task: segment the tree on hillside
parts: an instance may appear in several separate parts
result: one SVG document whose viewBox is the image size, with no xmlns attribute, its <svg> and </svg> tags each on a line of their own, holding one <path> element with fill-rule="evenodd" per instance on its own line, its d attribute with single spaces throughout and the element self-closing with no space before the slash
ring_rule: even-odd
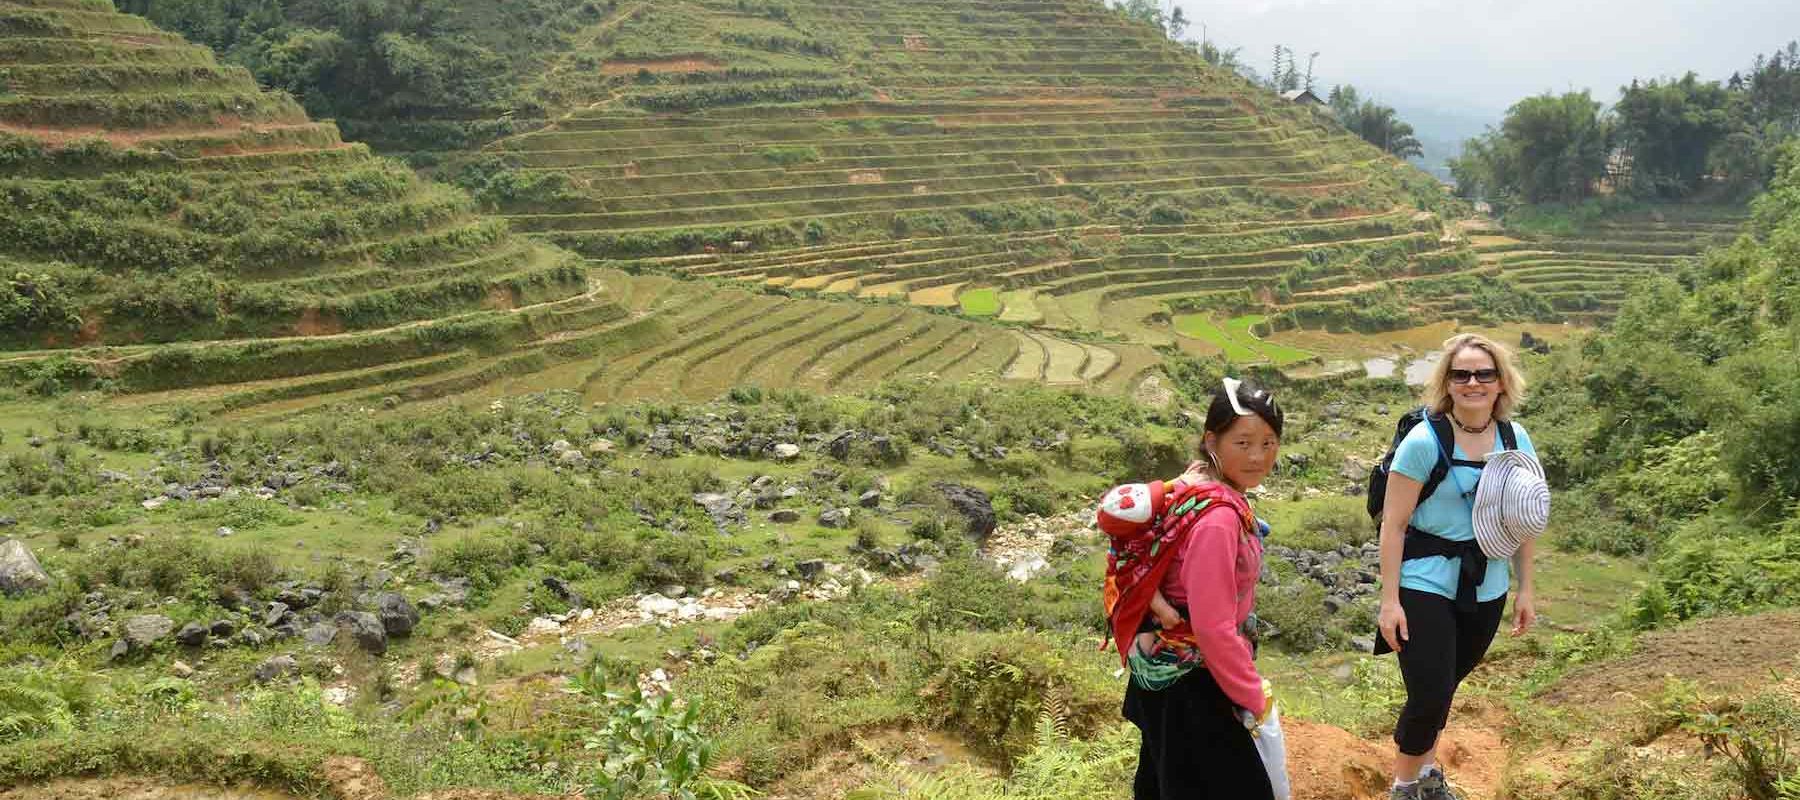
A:
<svg viewBox="0 0 1800 800">
<path fill-rule="evenodd" d="M 1340 85 L 1334 87 L 1328 96 L 1327 104 L 1334 116 L 1344 127 L 1370 143 L 1399 158 L 1421 157 L 1423 150 L 1412 126 L 1400 120 L 1395 109 L 1362 99 L 1354 86 Z"/>
<path fill-rule="evenodd" d="M 1731 93 L 1717 82 L 1703 82 L 1691 71 L 1679 80 L 1638 82 L 1622 88 L 1620 100 L 1613 110 L 1614 125 L 1622 163 L 1629 167 L 1629 188 L 1638 194 L 1665 197 L 1682 197 L 1697 190 L 1708 171 L 1714 150 L 1734 129 Z M 1742 167 L 1741 157 L 1732 163 Z"/>
<path fill-rule="evenodd" d="M 1123 16 L 1130 20 L 1152 25 L 1160 29 L 1167 30 L 1166 24 L 1167 20 L 1159 0 L 1115 0 L 1110 7 Z"/>
<path fill-rule="evenodd" d="M 473 15 L 461 0 L 117 0 L 120 10 L 139 15 L 217 51 L 228 62 L 247 67 L 266 85 L 292 92 L 314 117 L 403 118 L 446 114 L 460 116 L 510 109 L 517 87 L 507 76 L 514 61 L 523 64 L 556 47 L 564 31 L 578 21 L 597 18 L 612 0 L 598 0 L 583 7 L 546 0 L 527 0 L 499 5 L 495 13 L 510 24 L 495 25 L 491 15 Z"/>
<path fill-rule="evenodd" d="M 1524 99 L 1510 108 L 1501 126 L 1465 143 L 1463 154 L 1448 164 L 1464 197 L 1485 198 L 1493 202 L 1577 202 L 1591 195 L 1605 174 L 1612 133 L 1600 114 L 1600 106 L 1586 90 L 1559 95 L 1547 94 Z"/>
</svg>

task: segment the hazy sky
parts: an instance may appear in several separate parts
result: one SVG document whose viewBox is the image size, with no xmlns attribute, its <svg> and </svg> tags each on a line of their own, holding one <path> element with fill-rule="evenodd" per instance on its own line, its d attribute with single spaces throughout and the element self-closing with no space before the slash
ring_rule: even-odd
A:
<svg viewBox="0 0 1800 800">
<path fill-rule="evenodd" d="M 1430 105 L 1497 121 L 1505 108 L 1520 98 L 1548 90 L 1592 89 L 1597 99 L 1610 103 L 1631 78 L 1676 75 L 1691 69 L 1708 78 L 1723 78 L 1748 64 L 1756 53 L 1768 53 L 1800 36 L 1800 0 L 1331 0 L 1175 0 L 1194 22 L 1188 35 L 1198 39 L 1203 22 L 1213 42 L 1243 48 L 1241 56 L 1260 72 L 1267 72 L 1274 44 L 1283 43 L 1297 51 L 1303 68 L 1306 53 L 1320 51 L 1314 78 L 1323 86 L 1348 82 L 1396 107 Z"/>
</svg>

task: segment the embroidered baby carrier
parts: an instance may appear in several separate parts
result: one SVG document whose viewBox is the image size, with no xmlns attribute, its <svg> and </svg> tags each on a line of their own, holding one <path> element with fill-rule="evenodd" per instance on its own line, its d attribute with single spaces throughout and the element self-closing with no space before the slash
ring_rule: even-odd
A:
<svg viewBox="0 0 1800 800">
<path fill-rule="evenodd" d="M 1111 536 L 1103 588 L 1103 604 L 1107 620 L 1107 633 L 1100 646 L 1103 650 L 1110 640 L 1119 650 L 1122 664 L 1130 670 L 1133 681 L 1146 690 L 1161 690 L 1202 664 L 1200 649 L 1189 621 L 1185 618 L 1176 628 L 1157 631 L 1157 643 L 1145 653 L 1133 643 L 1149 614 L 1150 605 L 1176 554 L 1185 545 L 1190 534 L 1207 513 L 1234 513 L 1241 534 L 1247 539 L 1255 537 L 1255 518 L 1242 496 L 1222 485 L 1211 482 L 1171 484 L 1166 514 L 1149 530 L 1136 536 Z"/>
</svg>

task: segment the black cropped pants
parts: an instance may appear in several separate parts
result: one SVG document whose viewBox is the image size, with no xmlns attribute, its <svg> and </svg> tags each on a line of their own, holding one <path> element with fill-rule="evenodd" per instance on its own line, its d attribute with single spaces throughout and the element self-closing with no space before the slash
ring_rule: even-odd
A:
<svg viewBox="0 0 1800 800">
<path fill-rule="evenodd" d="M 1147 691 L 1128 681 L 1122 714 L 1142 731 L 1139 762 L 1133 785 L 1134 800 L 1271 800 L 1274 791 L 1253 739 L 1236 714 L 1236 709 L 1207 669 L 1196 668 L 1162 691 Z"/>
<path fill-rule="evenodd" d="M 1397 654 L 1408 697 L 1395 727 L 1394 740 L 1402 754 L 1416 756 L 1430 752 L 1446 724 L 1456 689 L 1485 655 L 1496 634 L 1505 609 L 1506 596 L 1478 604 L 1473 612 L 1458 612 L 1452 599 L 1428 592 L 1401 589 L 1400 604 L 1406 615 L 1409 636 Z"/>
</svg>

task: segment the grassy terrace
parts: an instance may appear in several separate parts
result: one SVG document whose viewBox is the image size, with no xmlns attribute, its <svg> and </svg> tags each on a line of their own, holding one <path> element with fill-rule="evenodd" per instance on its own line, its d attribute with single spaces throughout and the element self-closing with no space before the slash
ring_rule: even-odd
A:
<svg viewBox="0 0 1800 800">
<path fill-rule="evenodd" d="M 1482 264 L 1519 286 L 1528 288 L 1571 319 L 1597 322 L 1611 317 L 1624 297 L 1624 286 L 1634 279 L 1669 271 L 1678 264 L 1699 255 L 1707 247 L 1734 239 L 1744 218 L 1742 209 L 1681 205 L 1661 206 L 1608 218 L 1572 229 L 1541 233 L 1516 232 L 1510 237 L 1484 237 L 1474 245 Z"/>
<path fill-rule="evenodd" d="M 9 61 L 0 98 L 0 188 L 11 210 L 0 222 L 0 265 L 31 276 L 28 313 L 0 337 L 0 382 L 40 390 L 95 385 L 111 389 L 122 406 L 182 405 L 207 413 L 256 418 L 281 417 L 323 406 L 393 405 L 458 394 L 575 387 L 597 400 L 671 395 L 710 396 L 738 384 L 830 390 L 910 374 L 999 375 L 1018 353 L 1010 332 L 904 306 L 830 303 L 617 272 L 513 232 L 462 191 L 420 180 L 409 170 L 342 141 L 334 124 L 310 122 L 287 96 L 262 92 L 250 75 L 104 4 L 77 0 L 0 0 L 0 51 Z M 694 199 L 648 183 L 629 193 L 602 185 L 592 196 L 644 211 L 679 210 Z M 1099 360 L 1144 370 L 1152 362 L 1097 348 Z M 801 179 L 784 195 L 806 203 L 815 182 Z M 958 180 L 944 173 L 919 172 L 917 180 Z"/>
<path fill-rule="evenodd" d="M 574 250 L 596 265 L 830 298 L 890 299 L 1041 328 L 1106 333 L 1126 341 L 1166 345 L 1174 340 L 1170 311 L 1231 291 L 1240 311 L 1276 310 L 1274 291 L 1305 293 L 1346 283 L 1379 282 L 1443 270 L 1431 260 L 1449 251 L 1436 218 L 1416 219 L 1422 195 L 1411 173 L 1305 109 L 1294 108 L 1090 0 L 1020 3 L 956 0 L 783 3 L 780 9 L 732 0 L 677 0 L 637 9 L 573 56 L 598 61 L 606 88 L 603 101 L 574 108 L 540 129 L 498 140 L 472 159 L 510 184 L 546 188 L 482 198 L 517 230 Z M 1043 329 L 1016 340 L 1026 357 L 1006 361 L 1009 374 L 1050 380 L 1114 370 L 1115 357 L 1037 343 Z"/>
</svg>

